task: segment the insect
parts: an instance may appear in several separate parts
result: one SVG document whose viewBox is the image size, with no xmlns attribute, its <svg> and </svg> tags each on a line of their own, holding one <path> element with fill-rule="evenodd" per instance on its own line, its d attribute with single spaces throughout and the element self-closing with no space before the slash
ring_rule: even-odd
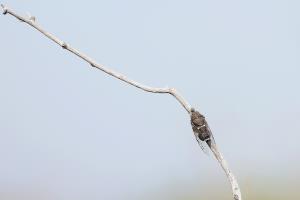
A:
<svg viewBox="0 0 300 200">
<path fill-rule="evenodd" d="M 211 131 L 206 120 L 205 121 L 205 117 L 193 108 L 191 108 L 191 123 L 193 131 L 197 141 L 199 144 L 202 150 L 207 154 L 208 154 L 208 151 L 206 147 L 206 143 L 211 149 L 211 146 L 215 144 L 215 141 Z"/>
</svg>

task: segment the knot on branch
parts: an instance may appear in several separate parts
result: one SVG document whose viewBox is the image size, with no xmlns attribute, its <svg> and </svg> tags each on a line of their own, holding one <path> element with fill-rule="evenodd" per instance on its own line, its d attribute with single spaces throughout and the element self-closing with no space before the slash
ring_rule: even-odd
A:
<svg viewBox="0 0 300 200">
<path fill-rule="evenodd" d="M 173 88 L 168 89 L 170 90 L 170 92 L 174 94 L 175 92 L 176 94 L 176 90 L 177 89 Z"/>
<path fill-rule="evenodd" d="M 61 45 L 62 48 L 65 49 L 68 47 L 67 43 L 63 42 Z"/>
<path fill-rule="evenodd" d="M 34 22 L 36 21 L 36 17 L 31 15 L 29 12 L 27 12 L 28 18 L 29 21 Z"/>
<path fill-rule="evenodd" d="M 234 200 L 240 200 L 238 195 L 236 194 L 234 194 Z"/>
<path fill-rule="evenodd" d="M 29 19 L 30 21 L 35 22 L 36 21 L 36 17 L 34 16 L 30 16 Z"/>
<path fill-rule="evenodd" d="M 1 4 L 2 10 L 3 8 L 3 13 L 4 15 L 8 13 L 8 9 L 4 6 L 6 5 Z"/>
</svg>

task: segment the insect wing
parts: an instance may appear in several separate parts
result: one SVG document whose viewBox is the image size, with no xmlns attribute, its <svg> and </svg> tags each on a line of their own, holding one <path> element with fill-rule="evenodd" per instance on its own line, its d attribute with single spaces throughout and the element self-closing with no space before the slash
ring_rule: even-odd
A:
<svg viewBox="0 0 300 200">
<path fill-rule="evenodd" d="M 208 130 L 210 134 L 210 138 L 212 145 L 216 145 L 216 143 L 214 137 L 210 128 L 206 122 L 207 130 Z"/>
<path fill-rule="evenodd" d="M 207 155 L 209 155 L 209 150 L 207 145 L 206 142 L 205 142 L 201 140 L 196 136 L 196 139 L 199 145 L 203 152 Z"/>
</svg>

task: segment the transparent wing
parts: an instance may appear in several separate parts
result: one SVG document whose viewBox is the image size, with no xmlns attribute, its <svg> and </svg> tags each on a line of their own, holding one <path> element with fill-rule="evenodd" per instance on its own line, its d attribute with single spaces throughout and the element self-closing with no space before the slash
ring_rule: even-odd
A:
<svg viewBox="0 0 300 200">
<path fill-rule="evenodd" d="M 207 155 L 209 155 L 209 148 L 207 144 L 205 143 L 207 142 L 201 141 L 196 135 L 196 139 L 199 145 L 203 152 Z"/>
<path fill-rule="evenodd" d="M 206 124 L 207 128 L 210 133 L 210 138 L 212 145 L 216 145 L 216 143 L 214 137 L 210 128 L 208 125 L 209 124 Z"/>
</svg>

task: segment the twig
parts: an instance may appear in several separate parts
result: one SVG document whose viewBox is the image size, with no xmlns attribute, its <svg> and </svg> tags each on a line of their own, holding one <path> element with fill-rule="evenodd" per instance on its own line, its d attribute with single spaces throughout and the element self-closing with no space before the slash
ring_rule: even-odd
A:
<svg viewBox="0 0 300 200">
<path fill-rule="evenodd" d="M 99 64 L 95 61 L 86 55 L 75 49 L 65 42 L 59 39 L 50 33 L 41 28 L 36 22 L 36 18 L 34 16 L 30 16 L 26 18 L 19 15 L 12 10 L 5 6 L 6 5 L 0 4 L 3 10 L 3 14 L 9 14 L 15 17 L 21 21 L 31 26 L 47 37 L 51 40 L 56 43 L 64 49 L 69 51 L 87 62 L 92 66 L 106 73 L 111 76 L 112 76 L 133 86 L 143 90 L 147 92 L 156 93 L 164 93 L 172 95 L 185 109 L 190 115 L 192 107 L 188 103 L 179 93 L 175 88 L 160 88 L 150 87 L 128 78 L 122 74 L 107 68 L 103 65 Z M 222 155 L 218 150 L 216 146 L 212 146 L 211 149 L 215 156 L 225 172 L 230 182 L 232 189 L 234 200 L 242 200 L 240 190 L 237 182 L 234 176 L 231 172 L 225 160 Z"/>
<path fill-rule="evenodd" d="M 128 78 L 122 74 L 107 68 L 105 66 L 98 63 L 91 58 L 67 44 L 67 43 L 59 39 L 50 33 L 42 29 L 35 21 L 35 17 L 29 17 L 28 19 L 17 14 L 13 11 L 5 6 L 1 4 L 1 6 L 3 9 L 3 14 L 9 14 L 15 17 L 21 21 L 26 23 L 36 29 L 44 35 L 62 47 L 62 48 L 67 50 L 71 52 L 81 58 L 87 62 L 93 67 L 97 68 L 106 73 L 127 83 L 143 90 L 147 92 L 156 93 L 166 93 L 170 94 L 176 98 L 185 109 L 189 113 L 190 107 L 186 100 L 183 98 L 175 88 L 157 88 L 146 86 L 140 83 L 135 81 Z"/>
<path fill-rule="evenodd" d="M 227 176 L 231 184 L 232 191 L 234 200 L 242 200 L 241 195 L 241 194 L 238 183 L 228 166 L 227 162 L 226 161 L 223 157 L 222 155 L 215 144 L 212 144 L 210 147 L 211 150 L 220 164 Z"/>
</svg>

